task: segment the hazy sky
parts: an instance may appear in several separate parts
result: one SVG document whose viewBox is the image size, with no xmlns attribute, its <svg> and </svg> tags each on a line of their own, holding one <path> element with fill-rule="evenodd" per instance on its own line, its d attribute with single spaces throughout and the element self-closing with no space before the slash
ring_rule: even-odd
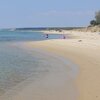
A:
<svg viewBox="0 0 100 100">
<path fill-rule="evenodd" d="M 55 26 L 59 27 L 62 26 L 68 27 L 69 26 L 84 26 L 88 25 L 90 20 L 94 18 L 94 12 L 100 10 L 100 0 L 0 0 L 0 28 L 6 28 L 13 27 L 11 28 L 18 27 L 51 27 Z"/>
</svg>

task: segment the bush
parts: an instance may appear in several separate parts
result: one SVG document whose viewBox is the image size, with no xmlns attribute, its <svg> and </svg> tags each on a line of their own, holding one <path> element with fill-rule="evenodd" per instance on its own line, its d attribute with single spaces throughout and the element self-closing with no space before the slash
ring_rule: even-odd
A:
<svg viewBox="0 0 100 100">
<path fill-rule="evenodd" d="M 100 9 L 99 11 L 95 13 L 95 20 L 91 20 L 90 23 L 90 25 L 95 26 L 96 25 L 100 25 Z"/>
<path fill-rule="evenodd" d="M 100 24 L 100 11 L 98 11 L 97 13 L 96 11 L 95 17 L 97 24 Z"/>
<path fill-rule="evenodd" d="M 95 20 L 91 20 L 90 23 L 90 25 L 94 26 L 98 24 L 97 23 Z"/>
</svg>

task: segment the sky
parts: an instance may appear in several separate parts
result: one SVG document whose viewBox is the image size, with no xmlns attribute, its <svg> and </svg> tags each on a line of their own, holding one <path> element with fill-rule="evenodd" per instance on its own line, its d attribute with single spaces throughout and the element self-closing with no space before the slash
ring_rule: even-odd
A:
<svg viewBox="0 0 100 100">
<path fill-rule="evenodd" d="M 95 13 L 96 11 L 100 10 L 100 0 L 0 0 L 0 28 L 9 28 L 32 27 L 67 27 L 84 26 L 88 26 L 90 21 L 90 20 L 94 19 Z"/>
</svg>

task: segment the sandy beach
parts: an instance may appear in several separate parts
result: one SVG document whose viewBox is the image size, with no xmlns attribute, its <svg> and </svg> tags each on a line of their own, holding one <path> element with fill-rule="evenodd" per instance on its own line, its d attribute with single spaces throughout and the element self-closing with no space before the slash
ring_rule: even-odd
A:
<svg viewBox="0 0 100 100">
<path fill-rule="evenodd" d="M 73 63 L 73 62 L 68 59 L 65 58 L 61 55 L 57 55 L 51 52 L 51 53 L 48 52 L 39 48 L 36 48 L 35 45 L 33 50 L 33 45 L 30 44 L 30 42 L 23 42 L 15 43 L 17 42 L 10 44 L 14 47 L 12 48 L 17 48 L 22 49 L 20 50 L 27 53 L 30 55 L 35 55 L 40 62 L 40 67 L 37 71 L 38 76 L 34 79 L 35 71 L 33 73 L 33 75 L 32 75 L 11 89 L 8 90 L 4 95 L 0 96 L 0 99 L 3 100 L 34 100 L 32 99 L 39 100 L 63 100 L 69 99 L 67 100 L 77 100 L 78 92 L 74 83 L 74 81 L 76 78 L 78 73 L 78 69 L 77 65 Z M 34 43 L 33 41 L 32 43 Z M 36 67 L 38 67 L 37 65 Z"/>
<path fill-rule="evenodd" d="M 47 84 L 49 83 L 49 81 L 53 81 L 55 80 L 44 79 L 48 83 L 46 84 L 42 83 L 42 85 L 35 85 L 35 88 L 33 83 L 32 83 L 24 88 L 18 93 L 11 98 L 13 99 L 7 99 L 10 100 L 34 100 L 67 100 L 100 100 L 100 82 L 99 78 L 100 74 L 100 37 L 99 33 L 84 32 L 68 31 L 64 31 L 64 34 L 72 36 L 74 38 L 68 39 L 49 40 L 48 40 L 32 42 L 27 42 L 22 45 L 26 47 L 29 49 L 34 48 L 39 49 L 50 54 L 51 54 L 63 57 L 64 58 L 67 60 L 68 59 L 78 66 L 79 71 L 77 75 L 78 76 L 73 79 L 69 78 L 71 79 L 68 81 L 61 81 L 62 85 L 60 84 L 59 86 L 58 82 L 59 83 L 60 80 L 54 85 L 56 86 L 51 86 L 51 89 Z M 65 74 L 60 78 L 61 80 L 63 76 L 67 77 L 67 75 Z M 56 32 L 50 32 L 52 34 Z M 46 31 L 45 33 L 50 33 Z M 63 34 L 63 32 L 59 33 L 62 34 Z M 34 93 L 33 90 L 36 90 Z M 63 64 L 63 62 L 60 63 Z M 53 78 L 55 79 L 57 77 Z M 54 59 L 56 58 L 51 58 Z M 67 71 L 66 69 L 65 71 Z M 55 75 L 54 73 L 53 75 Z M 58 87 L 57 85 L 58 84 Z M 68 85 L 69 84 L 71 85 Z M 71 92 L 68 92 L 69 91 Z"/>
<path fill-rule="evenodd" d="M 99 32 L 95 33 L 90 32 L 86 32 L 68 31 L 63 32 L 66 34 L 70 34 L 72 36 L 76 38 L 68 39 L 62 40 L 64 39 L 56 40 L 52 40 L 36 42 L 35 43 L 31 42 L 28 45 L 32 47 L 41 48 L 51 53 L 51 52 L 55 54 L 60 55 L 64 57 L 69 59 L 79 66 L 79 73 L 77 79 L 75 80 L 76 88 L 78 89 L 79 93 L 77 100 L 99 100 L 100 98 L 100 82 L 99 78 L 100 74 L 100 52 L 100 36 Z M 54 31 L 53 33 L 55 33 Z"/>
<path fill-rule="evenodd" d="M 0 62 L 0 100 L 100 100 L 100 0 L 1 0 L 0 3 Z"/>
</svg>

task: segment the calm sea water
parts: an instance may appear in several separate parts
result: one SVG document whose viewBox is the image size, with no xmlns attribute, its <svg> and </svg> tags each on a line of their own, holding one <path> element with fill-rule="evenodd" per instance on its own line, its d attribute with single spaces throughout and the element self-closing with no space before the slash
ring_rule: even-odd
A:
<svg viewBox="0 0 100 100">
<path fill-rule="evenodd" d="M 29 32 L 25 31 L 27 32 L 23 31 L 24 32 L 20 31 L 0 31 L 0 41 L 31 41 L 36 40 L 34 41 L 39 40 L 45 40 L 46 38 L 46 36 L 40 32 Z M 53 34 L 52 36 L 52 34 L 48 36 L 48 39 L 56 39 L 61 38 L 61 35 Z"/>
<path fill-rule="evenodd" d="M 0 31 L 0 95 L 4 94 L 5 92 L 15 86 L 19 83 L 23 81 L 29 77 L 33 75 L 34 77 L 34 79 L 40 75 L 46 73 L 48 70 L 47 66 L 48 66 L 44 58 L 44 61 L 43 59 L 43 55 L 40 57 L 34 50 L 31 54 L 25 50 L 18 47 L 18 45 L 14 45 L 18 43 L 17 42 L 33 41 L 46 40 L 45 35 L 39 32 L 24 32 L 12 31 L 14 32 L 8 31 Z M 56 39 L 62 37 L 59 35 L 49 35 L 49 38 L 47 39 Z"/>
<path fill-rule="evenodd" d="M 72 99 L 69 100 L 75 100 L 76 90 L 72 87 L 74 87 L 72 83 L 71 85 L 72 79 L 74 79 L 76 77 L 77 73 L 77 67 L 68 60 L 65 59 L 54 54 L 49 54 L 38 49 L 32 47 L 28 48 L 28 42 L 26 41 L 38 41 L 50 39 L 58 39 L 62 37 L 62 35 L 49 35 L 48 38 L 43 34 L 39 32 L 24 32 L 12 31 L 14 32 L 6 31 L 0 31 L 0 100 L 13 100 L 12 97 L 15 94 L 24 89 L 24 87 L 25 87 L 32 82 L 32 86 L 37 90 L 40 88 L 44 90 L 45 89 L 50 90 L 51 95 L 52 93 L 52 89 L 54 89 L 54 92 L 58 87 L 58 91 L 66 82 L 67 85 L 67 97 Z M 38 90 L 39 94 L 41 94 L 42 90 L 39 92 Z M 49 91 L 47 92 L 48 94 L 49 92 Z M 39 96 L 43 97 L 42 96 L 42 95 Z"/>
</svg>

